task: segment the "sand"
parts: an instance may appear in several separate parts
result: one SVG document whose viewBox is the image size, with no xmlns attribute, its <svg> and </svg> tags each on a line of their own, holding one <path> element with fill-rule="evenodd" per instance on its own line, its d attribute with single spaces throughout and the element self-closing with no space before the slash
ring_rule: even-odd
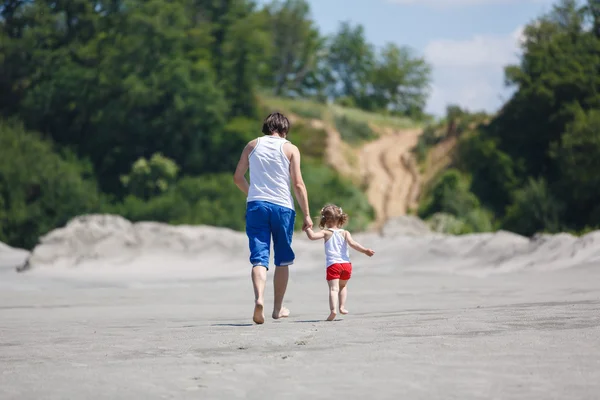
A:
<svg viewBox="0 0 600 400">
<path fill-rule="evenodd" d="M 457 237 L 433 235 L 411 220 L 408 231 L 388 225 L 384 238 L 374 234 L 355 235 L 378 252 L 371 260 L 353 252 L 355 271 L 349 286 L 348 315 L 327 323 L 328 307 L 321 245 L 296 237 L 297 263 L 292 269 L 286 302 L 292 313 L 289 319 L 252 325 L 252 295 L 244 234 L 208 227 L 170 227 L 159 224 L 134 224 L 112 216 L 90 216 L 72 221 L 65 229 L 51 232 L 34 251 L 27 272 L 18 273 L 11 267 L 25 252 L 0 248 L 0 399 L 187 399 L 266 399 L 322 399 L 342 396 L 349 399 L 597 399 L 600 388 L 600 232 L 577 238 L 568 235 L 540 236 L 531 240 L 505 232 Z M 272 303 L 272 286 L 267 287 L 267 312 Z"/>
</svg>

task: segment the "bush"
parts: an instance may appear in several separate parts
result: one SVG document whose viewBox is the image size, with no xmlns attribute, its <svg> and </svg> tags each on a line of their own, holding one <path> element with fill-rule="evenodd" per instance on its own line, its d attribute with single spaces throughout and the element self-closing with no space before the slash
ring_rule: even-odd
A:
<svg viewBox="0 0 600 400">
<path fill-rule="evenodd" d="M 366 122 L 358 121 L 352 119 L 344 115 L 335 115 L 335 125 L 341 136 L 346 142 L 353 144 L 359 143 L 359 142 L 376 138 L 376 135 Z"/>
<path fill-rule="evenodd" d="M 472 178 L 470 188 L 482 202 L 491 208 L 495 213 L 500 214 L 504 212 L 505 205 L 510 203 L 512 192 L 516 189 L 518 182 L 515 162 L 505 153 L 499 149 L 497 141 L 486 137 L 483 133 L 477 133 L 471 136 L 462 138 L 459 142 L 457 154 L 458 168 L 470 172 Z"/>
<path fill-rule="evenodd" d="M 126 198 L 124 202 L 114 209 L 117 213 L 132 221 L 155 221 L 174 224 L 210 225 L 225 227 L 241 231 L 245 229 L 245 196 L 235 185 L 232 180 L 232 175 L 223 173 L 196 177 L 185 177 L 175 184 L 168 192 L 145 201 L 133 196 Z"/>
<path fill-rule="evenodd" d="M 297 123 L 293 125 L 288 137 L 289 140 L 298 147 L 302 155 L 302 159 L 312 158 L 318 160 L 322 160 L 325 155 L 327 137 L 327 133 L 323 130 L 319 129 L 314 129 L 307 125 L 302 123 Z"/>
<path fill-rule="evenodd" d="M 464 221 L 461 220 L 455 216 L 450 214 L 444 213 L 434 213 L 426 222 L 432 231 L 445 234 L 454 235 L 459 235 L 469 233 L 469 231 Z"/>
<path fill-rule="evenodd" d="M 471 210 L 479 208 L 480 204 L 477 196 L 470 192 L 468 180 L 458 171 L 454 169 L 449 169 L 439 178 L 433 187 L 429 195 L 429 199 L 422 204 L 419 210 L 419 216 L 424 219 L 438 212 L 447 213 L 462 218 L 466 216 Z"/>
<path fill-rule="evenodd" d="M 36 244 L 40 236 L 64 224 L 77 215 L 99 211 L 102 206 L 102 199 L 92 178 L 83 178 L 90 173 L 88 166 L 70 154 L 67 160 L 54 151 L 52 143 L 31 132 L 25 131 L 22 124 L 0 121 L 0 240 L 14 246 L 30 249 Z"/>
<path fill-rule="evenodd" d="M 335 104 L 336 104 L 343 107 L 350 108 L 356 108 L 357 106 L 355 101 L 353 97 L 347 96 L 344 96 L 340 97 L 335 100 Z"/>
<path fill-rule="evenodd" d="M 176 179 L 179 168 L 175 162 L 159 153 L 156 153 L 148 160 L 142 157 L 134 163 L 129 174 L 121 177 L 121 182 L 128 190 L 130 194 L 140 198 L 146 199 L 159 194 L 165 192 Z"/>
<path fill-rule="evenodd" d="M 374 211 L 368 201 L 367 196 L 350 182 L 340 177 L 332 168 L 323 165 L 319 162 L 308 160 L 302 164 L 303 177 L 307 187 L 309 200 L 309 204 L 312 216 L 318 221 L 319 213 L 320 209 L 327 203 L 334 203 L 342 207 L 349 216 L 349 222 L 347 228 L 350 230 L 364 230 L 374 218 Z M 300 209 L 297 205 L 297 228 L 302 226 Z"/>
<path fill-rule="evenodd" d="M 122 203 L 107 208 L 104 212 L 117 214 L 122 216 L 133 222 L 147 221 L 151 221 L 167 223 L 173 223 L 174 221 L 185 220 L 190 213 L 190 205 L 180 196 L 174 190 L 146 200 L 131 195 L 126 197 Z"/>
<path fill-rule="evenodd" d="M 508 206 L 503 223 L 503 228 L 522 235 L 529 236 L 539 232 L 543 232 L 554 233 L 560 231 L 559 217 L 562 210 L 562 205 L 549 191 L 546 183 L 544 179 L 533 180 L 531 177 L 525 186 L 514 193 L 512 204 Z"/>
<path fill-rule="evenodd" d="M 465 223 L 469 231 L 474 233 L 483 232 L 490 232 L 495 230 L 493 219 L 493 214 L 489 211 L 483 208 L 477 208 L 469 211 L 462 219 Z"/>
<path fill-rule="evenodd" d="M 493 214 L 481 207 L 479 199 L 470 191 L 468 179 L 455 169 L 448 169 L 436 182 L 426 200 L 421 206 L 418 213 L 421 218 L 428 220 L 434 231 L 452 234 L 461 234 L 494 231 Z"/>
<path fill-rule="evenodd" d="M 428 125 L 423 132 L 419 137 L 418 142 L 416 146 L 414 151 L 419 162 L 423 162 L 427 157 L 427 153 L 430 148 L 435 145 L 439 143 L 443 138 L 437 134 L 437 129 L 432 125 Z"/>
</svg>

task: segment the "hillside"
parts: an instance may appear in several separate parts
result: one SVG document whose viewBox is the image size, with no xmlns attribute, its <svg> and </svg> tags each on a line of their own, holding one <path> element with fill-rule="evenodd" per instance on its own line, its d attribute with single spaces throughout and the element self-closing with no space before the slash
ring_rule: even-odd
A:
<svg viewBox="0 0 600 400">
<path fill-rule="evenodd" d="M 423 130 L 419 124 L 405 118 L 393 117 L 332 105 L 325 105 L 303 100 L 294 100 L 263 97 L 264 104 L 268 107 L 282 110 L 288 114 L 293 123 L 309 124 L 313 128 L 325 131 L 327 135 L 325 158 L 328 164 L 343 176 L 348 178 L 363 190 L 375 212 L 375 219 L 371 228 L 380 230 L 389 218 L 402 216 L 417 208 L 423 185 L 427 180 L 422 177 L 413 151 Z"/>
</svg>

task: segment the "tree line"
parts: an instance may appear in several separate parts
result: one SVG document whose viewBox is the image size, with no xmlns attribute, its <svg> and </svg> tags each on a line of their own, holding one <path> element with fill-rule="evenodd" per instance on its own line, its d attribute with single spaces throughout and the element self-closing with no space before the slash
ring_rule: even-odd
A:
<svg viewBox="0 0 600 400">
<path fill-rule="evenodd" d="M 256 97 L 265 89 L 279 96 L 339 101 L 367 109 L 406 115 L 422 115 L 430 68 L 406 48 L 390 45 L 378 53 L 366 40 L 363 27 L 344 23 L 332 37 L 320 34 L 311 18 L 308 4 L 303 0 L 275 1 L 261 8 L 250 0 L 68 0 L 5 0 L 0 3 L 0 132 L 2 136 L 0 183 L 0 240 L 30 248 L 41 234 L 83 211 L 113 211 L 134 219 L 147 218 L 169 222 L 210 223 L 241 229 L 239 206 L 228 212 L 241 198 L 227 179 L 244 144 L 256 135 L 266 111 Z M 308 159 L 305 167 L 319 170 L 315 185 L 334 180 L 342 194 L 355 196 L 359 221 L 367 221 L 371 212 L 362 194 L 323 165 L 317 156 Z M 309 127 L 295 127 L 314 141 L 304 141 L 312 147 L 322 134 L 311 133 Z M 70 200 L 59 208 L 58 204 L 66 195 Z M 56 184 L 62 175 L 70 184 Z M 42 163 L 58 166 L 47 170 Z"/>
<path fill-rule="evenodd" d="M 363 26 L 343 22 L 333 35 L 322 35 L 311 18 L 308 4 L 302 0 L 275 1 L 261 8 L 250 0 L 69 0 L 5 0 L 0 2 L 0 240 L 16 246 L 32 247 L 43 234 L 82 213 L 111 211 L 135 221 L 152 220 L 174 223 L 209 224 L 238 229 L 244 228 L 244 198 L 230 180 L 243 144 L 257 135 L 262 118 L 269 111 L 259 99 L 264 90 L 281 97 L 329 101 L 382 113 L 422 118 L 430 72 L 427 62 L 407 48 L 389 44 L 378 50 L 366 40 Z M 600 182 L 598 176 L 600 152 L 600 1 L 560 0 L 549 14 L 542 16 L 526 27 L 521 64 L 506 67 L 506 80 L 515 92 L 495 117 L 477 115 L 449 106 L 448 123 L 460 137 L 453 167 L 439 178 L 418 211 L 423 218 L 439 217 L 457 233 L 505 229 L 528 235 L 565 230 L 581 232 L 600 226 Z M 353 227 L 365 227 L 374 214 L 361 190 L 342 178 L 324 162 L 325 133 L 297 123 L 290 137 L 301 148 L 313 211 L 328 201 L 341 201 L 352 216 Z"/>
<path fill-rule="evenodd" d="M 538 18 L 525 28 L 520 64 L 505 67 L 505 80 L 516 91 L 498 113 L 490 118 L 472 115 L 455 107 L 449 107 L 449 122 L 470 122 L 480 119 L 476 130 L 462 129 L 453 168 L 439 178 L 420 210 L 421 217 L 430 218 L 436 213 L 446 214 L 446 226 L 457 232 L 466 232 L 504 229 L 527 235 L 543 232 L 567 231 L 581 233 L 600 227 L 600 111 L 600 1 L 560 0 L 550 12 Z"/>
</svg>

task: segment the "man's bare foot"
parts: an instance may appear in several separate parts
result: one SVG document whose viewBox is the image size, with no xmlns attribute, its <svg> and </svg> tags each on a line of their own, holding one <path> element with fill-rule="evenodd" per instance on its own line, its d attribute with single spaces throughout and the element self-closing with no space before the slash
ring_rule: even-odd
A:
<svg viewBox="0 0 600 400">
<path fill-rule="evenodd" d="M 332 321 L 336 318 L 337 314 L 335 311 L 331 311 L 330 315 L 328 316 L 327 321 Z"/>
<path fill-rule="evenodd" d="M 348 314 L 349 313 L 347 309 L 340 307 L 340 313 L 344 315 Z"/>
<path fill-rule="evenodd" d="M 278 312 L 274 310 L 272 316 L 273 319 L 287 318 L 290 314 L 290 312 L 288 308 L 282 307 Z"/>
<path fill-rule="evenodd" d="M 255 305 L 253 317 L 253 321 L 257 324 L 262 324 L 265 322 L 264 311 L 264 307 L 262 303 L 262 301 L 256 300 Z"/>
</svg>

